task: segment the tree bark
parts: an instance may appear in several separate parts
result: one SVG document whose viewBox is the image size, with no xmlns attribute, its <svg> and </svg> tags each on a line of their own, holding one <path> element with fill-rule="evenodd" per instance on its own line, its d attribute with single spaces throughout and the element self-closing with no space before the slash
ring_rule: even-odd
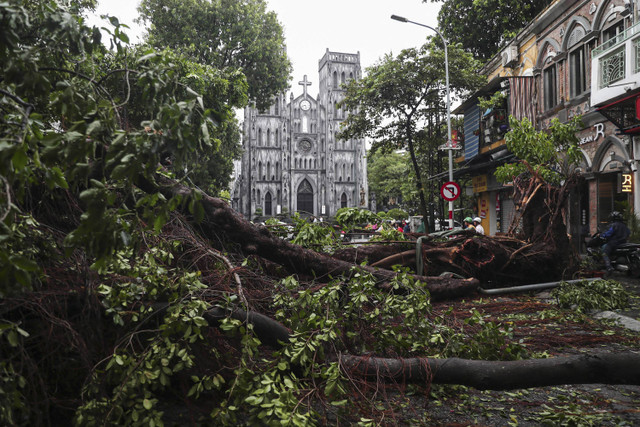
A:
<svg viewBox="0 0 640 427">
<path fill-rule="evenodd" d="M 340 359 L 342 367 L 348 375 L 356 375 L 372 381 L 378 381 L 417 384 L 421 383 L 454 384 L 469 386 L 482 390 L 506 390 L 567 384 L 623 384 L 640 385 L 640 354 L 632 352 L 623 353 L 591 354 L 554 358 L 511 361 L 490 361 L 468 360 L 456 358 L 442 359 L 423 358 L 395 359 L 342 355 Z"/>
</svg>

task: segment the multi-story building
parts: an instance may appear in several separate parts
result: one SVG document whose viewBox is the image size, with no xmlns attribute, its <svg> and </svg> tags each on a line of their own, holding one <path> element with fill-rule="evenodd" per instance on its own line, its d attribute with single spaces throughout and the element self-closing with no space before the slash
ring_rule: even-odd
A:
<svg viewBox="0 0 640 427">
<path fill-rule="evenodd" d="M 334 215 L 340 207 L 368 207 L 368 187 L 364 139 L 341 140 L 336 137 L 341 123 L 349 114 L 337 105 L 346 95 L 342 84 L 361 77 L 360 54 L 332 52 L 327 49 L 319 64 L 319 92 L 316 99 L 309 95 L 306 88 L 311 84 L 306 77 L 298 84 L 303 85 L 303 93 L 295 98 L 292 92 L 288 100 L 284 93 L 276 97 L 274 104 L 267 111 L 258 111 L 254 108 L 246 108 L 243 129 L 243 153 L 240 170 L 236 179 L 232 196 L 232 206 L 247 217 L 252 217 L 258 214 L 265 216 L 297 212 L 318 217 Z"/>
<path fill-rule="evenodd" d="M 634 182 L 639 178 L 635 159 L 639 158 L 640 126 L 638 115 L 640 36 L 638 29 L 638 0 L 580 0 L 576 1 L 558 1 L 552 4 L 521 32 L 504 50 L 485 66 L 484 73 L 490 78 L 487 86 L 475 96 L 503 91 L 506 97 L 503 116 L 529 117 L 539 130 L 547 129 L 553 118 L 564 122 L 579 114 L 585 127 L 578 132 L 583 159 L 578 169 L 581 179 L 567 207 L 568 230 L 577 244 L 607 221 L 610 211 L 631 207 L 636 212 L 640 211 L 640 193 L 635 190 Z M 465 151 L 459 162 L 464 166 L 457 174 L 473 177 L 474 192 L 478 197 L 478 213 L 487 207 L 485 228 L 492 232 L 505 231 L 510 225 L 512 208 L 507 191 L 492 180 L 491 170 L 501 161 L 510 157 L 501 137 L 509 127 L 496 116 L 491 120 L 491 112 L 474 110 L 474 97 L 461 105 L 465 116 Z M 474 146 L 474 132 L 478 132 L 477 150 Z"/>
</svg>

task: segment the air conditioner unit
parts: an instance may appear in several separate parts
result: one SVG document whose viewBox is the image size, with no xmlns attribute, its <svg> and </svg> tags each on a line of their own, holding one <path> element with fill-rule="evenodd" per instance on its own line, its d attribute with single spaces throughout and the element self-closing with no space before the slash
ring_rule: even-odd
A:
<svg viewBox="0 0 640 427">
<path fill-rule="evenodd" d="M 502 58 L 502 67 L 512 67 L 517 64 L 518 58 L 518 47 L 513 45 L 509 45 L 501 54 Z"/>
</svg>

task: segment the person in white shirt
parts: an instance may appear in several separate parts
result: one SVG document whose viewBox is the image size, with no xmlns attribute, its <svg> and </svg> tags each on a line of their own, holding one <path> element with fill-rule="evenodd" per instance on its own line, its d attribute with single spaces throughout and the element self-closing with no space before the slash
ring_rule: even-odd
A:
<svg viewBox="0 0 640 427">
<path fill-rule="evenodd" d="M 480 234 L 484 235 L 485 233 L 483 226 L 481 224 L 481 219 L 480 217 L 476 217 L 473 219 L 473 223 L 475 227 L 477 233 Z"/>
</svg>

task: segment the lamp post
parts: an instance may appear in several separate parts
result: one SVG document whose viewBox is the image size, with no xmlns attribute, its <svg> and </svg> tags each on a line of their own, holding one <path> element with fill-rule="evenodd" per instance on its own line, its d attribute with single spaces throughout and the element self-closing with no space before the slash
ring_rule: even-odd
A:
<svg viewBox="0 0 640 427">
<path fill-rule="evenodd" d="M 452 143 L 450 100 L 449 74 L 448 59 L 448 45 L 446 40 L 443 36 L 437 29 L 427 25 L 412 21 L 400 16 L 395 15 L 391 15 L 391 19 L 401 22 L 410 23 L 430 29 L 437 33 L 444 45 L 445 58 L 446 92 L 447 116 L 447 123 L 448 131 L 446 149 L 448 152 L 449 180 L 451 183 L 453 180 L 453 159 L 452 152 L 453 148 Z M 449 201 L 449 225 L 452 230 L 454 225 L 453 216 L 453 201 Z"/>
</svg>

